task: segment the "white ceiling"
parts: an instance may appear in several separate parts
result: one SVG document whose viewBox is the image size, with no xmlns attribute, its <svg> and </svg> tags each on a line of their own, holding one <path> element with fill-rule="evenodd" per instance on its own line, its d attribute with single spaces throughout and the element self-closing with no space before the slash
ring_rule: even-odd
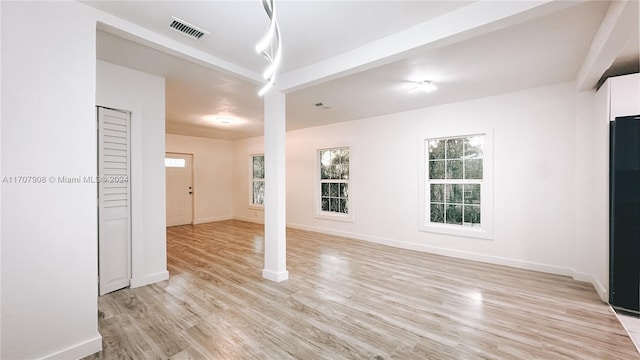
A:
<svg viewBox="0 0 640 360">
<path fill-rule="evenodd" d="M 410 27 L 466 5 L 472 1 L 276 1 L 277 18 L 282 33 L 285 55 L 280 71 L 284 73 L 315 63 L 380 38 Z M 268 19 L 259 0 L 247 1 L 91 1 L 87 4 L 142 26 L 167 37 L 177 40 L 258 73 L 265 67 L 263 58 L 255 53 L 254 46 L 268 27 Z M 172 15 L 210 32 L 200 40 L 192 40 L 168 27 Z"/>
<path fill-rule="evenodd" d="M 388 61 L 323 79 L 287 94 L 287 126 L 289 130 L 392 113 L 576 79 L 575 78 L 609 4 L 603 0 L 566 4 L 551 12 L 547 11 L 507 26 L 487 26 L 476 34 L 467 33 L 459 39 L 419 47 L 399 54 Z M 145 40 L 131 41 L 99 30 L 97 57 L 103 60 L 166 77 L 166 117 L 168 133 L 224 139 L 236 139 L 262 135 L 262 99 L 255 95 L 260 85 L 246 76 L 233 76 L 229 71 L 185 60 L 145 46 Z M 280 72 L 285 75 L 312 67 L 322 67 L 323 61 L 350 51 L 356 53 L 372 42 L 419 25 L 468 6 L 470 2 L 434 1 L 382 1 L 366 2 L 300 1 L 292 2 L 276 1 L 277 13 L 283 37 L 283 63 Z M 211 2 L 123 2 L 108 1 L 86 3 L 157 33 L 243 68 L 243 74 L 259 74 L 265 66 L 264 60 L 252 49 L 267 27 L 267 19 L 259 1 Z M 168 28 L 172 15 L 212 32 L 197 42 Z M 437 92 L 408 94 L 405 90 L 411 81 L 426 80 L 433 80 L 439 88 Z M 638 59 L 637 32 L 634 33 L 620 58 Z M 214 118 L 225 115 L 238 119 L 233 125 L 217 124 Z M 334 108 L 318 110 L 313 104 L 320 101 L 329 102 Z M 497 11 L 510 3 L 495 2 Z"/>
</svg>

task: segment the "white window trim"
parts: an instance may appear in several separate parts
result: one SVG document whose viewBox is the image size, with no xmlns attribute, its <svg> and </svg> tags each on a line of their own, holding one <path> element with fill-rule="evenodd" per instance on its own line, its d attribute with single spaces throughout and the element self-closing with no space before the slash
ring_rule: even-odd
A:
<svg viewBox="0 0 640 360">
<path fill-rule="evenodd" d="M 418 187 L 419 201 L 418 222 L 420 231 L 459 236 L 493 240 L 493 234 L 493 128 L 476 128 L 469 131 L 452 133 L 433 132 L 419 138 L 419 182 Z M 434 224 L 429 222 L 427 218 L 427 206 L 430 202 L 430 193 L 428 180 L 427 151 L 427 140 L 443 138 L 452 138 L 472 136 L 474 135 L 484 135 L 483 162 L 483 176 L 481 188 L 481 226 L 477 227 L 448 224 Z"/>
<path fill-rule="evenodd" d="M 253 157 L 257 156 L 261 156 L 265 157 L 263 153 L 256 153 L 254 154 L 250 154 L 249 157 L 250 158 L 249 165 L 249 195 L 248 199 L 249 203 L 248 207 L 249 209 L 254 210 L 264 211 L 264 204 L 254 204 L 253 201 L 253 179 L 254 181 L 253 174 Z M 265 181 L 265 179 L 262 180 Z"/>
<path fill-rule="evenodd" d="M 315 146 L 314 165 L 315 169 L 314 176 L 314 217 L 319 219 L 349 222 L 354 222 L 354 193 L 352 183 L 353 185 L 354 173 L 353 168 L 354 158 L 354 145 L 344 144 L 339 145 L 321 146 Z M 334 149 L 337 148 L 345 148 L 349 149 L 349 179 L 346 181 L 348 185 L 348 206 L 349 213 L 347 214 L 322 211 L 321 206 L 320 155 L 319 156 L 321 150 Z"/>
</svg>

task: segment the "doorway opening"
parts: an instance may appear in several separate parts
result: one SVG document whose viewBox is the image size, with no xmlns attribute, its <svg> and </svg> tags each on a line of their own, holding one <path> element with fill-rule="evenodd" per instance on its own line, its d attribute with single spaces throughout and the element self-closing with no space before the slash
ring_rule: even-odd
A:
<svg viewBox="0 0 640 360">
<path fill-rule="evenodd" d="M 194 203 L 193 198 L 194 191 L 193 184 L 193 154 L 170 153 L 166 153 L 165 161 L 166 177 L 166 208 L 167 213 L 166 223 L 167 227 L 174 226 L 193 224 L 193 207 Z"/>
</svg>

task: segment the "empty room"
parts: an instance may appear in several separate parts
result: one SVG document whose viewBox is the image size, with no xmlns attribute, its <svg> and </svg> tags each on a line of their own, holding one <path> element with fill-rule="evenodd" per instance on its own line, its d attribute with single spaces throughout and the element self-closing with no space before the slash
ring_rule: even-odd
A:
<svg viewBox="0 0 640 360">
<path fill-rule="evenodd" d="M 244 1 L 0 1 L 0 179 L 0 359 L 640 359 L 640 9 L 638 1 Z"/>
</svg>

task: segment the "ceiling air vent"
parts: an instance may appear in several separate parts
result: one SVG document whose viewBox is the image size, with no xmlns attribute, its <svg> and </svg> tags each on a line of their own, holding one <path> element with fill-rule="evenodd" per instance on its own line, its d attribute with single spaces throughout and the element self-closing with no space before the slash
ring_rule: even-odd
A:
<svg viewBox="0 0 640 360">
<path fill-rule="evenodd" d="M 185 35 L 195 39 L 199 39 L 206 34 L 209 34 L 209 32 L 175 17 L 172 16 L 172 21 L 169 27 Z"/>
<path fill-rule="evenodd" d="M 317 108 L 322 109 L 329 109 L 333 107 L 333 106 L 325 102 L 319 102 L 314 104 Z"/>
</svg>

